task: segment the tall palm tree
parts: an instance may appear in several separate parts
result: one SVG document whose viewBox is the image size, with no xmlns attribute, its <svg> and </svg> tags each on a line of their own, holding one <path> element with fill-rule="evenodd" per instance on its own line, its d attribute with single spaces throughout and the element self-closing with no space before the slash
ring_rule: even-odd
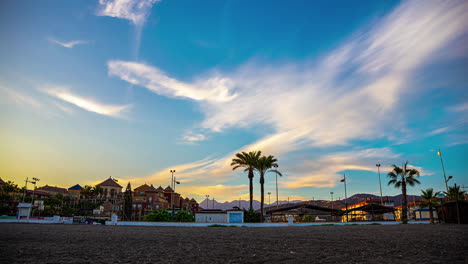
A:
<svg viewBox="0 0 468 264">
<path fill-rule="evenodd" d="M 433 188 L 428 188 L 430 189 L 422 190 L 422 194 L 421 196 L 423 199 L 420 204 L 421 209 L 422 208 L 429 207 L 429 211 L 430 223 L 432 224 L 434 223 L 433 210 L 433 206 L 434 208 L 437 204 L 438 206 L 438 197 L 437 197 L 440 192 L 434 192 Z"/>
<path fill-rule="evenodd" d="M 408 210 L 407 205 L 407 185 L 412 187 L 416 184 L 421 184 L 415 177 L 420 177 L 420 172 L 415 169 L 408 168 L 408 160 L 401 168 L 393 164 L 393 170 L 386 176 L 390 178 L 388 185 L 394 185 L 395 188 L 400 188 L 401 186 L 402 192 L 402 215 L 401 217 L 403 225 L 408 223 L 407 215 Z"/>
<path fill-rule="evenodd" d="M 231 166 L 233 166 L 232 170 L 242 167 L 246 169 L 243 171 L 248 171 L 249 185 L 250 210 L 254 209 L 253 208 L 253 182 L 255 165 L 257 161 L 261 155 L 261 151 L 253 151 L 249 152 L 236 153 L 236 158 L 232 159 Z"/>
<path fill-rule="evenodd" d="M 466 192 L 460 190 L 460 186 L 458 186 L 455 184 L 456 185 L 452 186 L 449 187 L 447 192 L 443 192 L 446 194 L 449 201 L 462 201 L 464 200 L 464 196 Z"/>
<path fill-rule="evenodd" d="M 263 222 L 263 218 L 264 198 L 264 184 L 265 180 L 264 177 L 266 173 L 270 171 L 278 173 L 278 175 L 281 175 L 281 173 L 275 169 L 270 169 L 278 166 L 277 161 L 278 160 L 271 155 L 267 156 L 263 156 L 258 159 L 256 163 L 255 168 L 259 173 L 260 177 L 261 195 L 261 205 L 260 209 L 261 217 L 261 222 Z"/>
</svg>

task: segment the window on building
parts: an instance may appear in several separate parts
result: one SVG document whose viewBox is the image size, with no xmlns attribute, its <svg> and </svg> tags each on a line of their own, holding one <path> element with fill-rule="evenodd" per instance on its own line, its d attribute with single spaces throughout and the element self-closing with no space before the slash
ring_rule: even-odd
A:
<svg viewBox="0 0 468 264">
<path fill-rule="evenodd" d="M 134 210 L 136 208 L 136 204 L 134 204 L 132 206 Z"/>
<path fill-rule="evenodd" d="M 141 209 L 142 207 L 142 205 L 140 204 L 138 204 L 138 208 Z"/>
<path fill-rule="evenodd" d="M 149 209 L 152 209 L 152 205 L 147 205 L 148 210 Z"/>
<path fill-rule="evenodd" d="M 149 203 L 152 203 L 153 199 L 154 198 L 150 197 L 148 199 Z"/>
</svg>

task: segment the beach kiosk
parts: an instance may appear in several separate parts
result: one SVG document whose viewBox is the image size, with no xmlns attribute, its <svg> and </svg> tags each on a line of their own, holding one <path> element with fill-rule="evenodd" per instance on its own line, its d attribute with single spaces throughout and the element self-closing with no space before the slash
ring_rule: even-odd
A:
<svg viewBox="0 0 468 264">
<path fill-rule="evenodd" d="M 18 209 L 18 219 L 22 219 L 20 218 L 23 217 L 29 218 L 31 212 L 32 204 L 30 203 L 19 203 L 17 207 Z"/>
</svg>

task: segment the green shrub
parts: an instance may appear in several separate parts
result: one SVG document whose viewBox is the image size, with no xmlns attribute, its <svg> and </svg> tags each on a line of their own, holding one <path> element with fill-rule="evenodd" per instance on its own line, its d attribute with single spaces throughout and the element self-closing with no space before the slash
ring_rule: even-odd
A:
<svg viewBox="0 0 468 264">
<path fill-rule="evenodd" d="M 260 215 L 261 216 L 259 212 L 255 212 L 253 209 L 247 210 L 249 211 L 244 210 L 244 222 L 248 223 L 252 223 L 259 222 L 261 221 Z"/>
<path fill-rule="evenodd" d="M 184 209 L 178 211 L 175 216 L 175 221 L 178 222 L 195 222 L 195 218 L 193 214 L 190 212 Z"/>
</svg>

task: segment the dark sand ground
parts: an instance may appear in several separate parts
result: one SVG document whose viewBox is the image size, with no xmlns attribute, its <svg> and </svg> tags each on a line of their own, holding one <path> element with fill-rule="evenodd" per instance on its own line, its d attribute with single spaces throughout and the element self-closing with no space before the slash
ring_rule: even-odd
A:
<svg viewBox="0 0 468 264">
<path fill-rule="evenodd" d="M 0 263 L 338 263 L 468 263 L 468 225 L 443 225 L 341 226 L 278 227 L 261 228 L 235 227 L 140 227 L 116 226 L 63 225 L 29 224 L 0 224 Z"/>
</svg>

